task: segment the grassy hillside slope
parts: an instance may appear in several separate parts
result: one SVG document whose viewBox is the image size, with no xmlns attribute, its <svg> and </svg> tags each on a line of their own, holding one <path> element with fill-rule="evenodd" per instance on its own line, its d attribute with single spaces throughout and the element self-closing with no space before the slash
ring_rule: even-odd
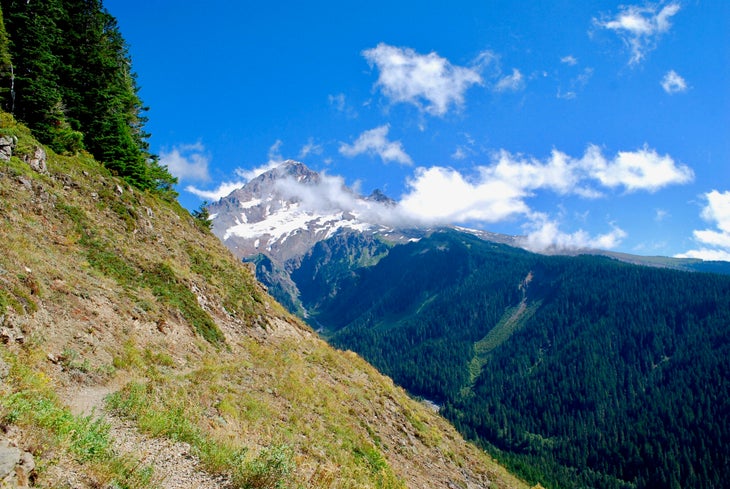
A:
<svg viewBox="0 0 730 489">
<path fill-rule="evenodd" d="M 24 160 L 40 147 L 25 128 L 16 124 L 8 114 L 0 114 L 0 135 L 19 139 L 10 162 L 0 162 L 0 337 L 0 437 L 35 455 L 34 485 L 41 487 L 174 487 L 155 452 L 186 450 L 177 470 L 194 458 L 194 475 L 207 481 L 196 486 L 349 488 L 378 487 L 526 487 L 487 456 L 464 441 L 445 420 L 411 397 L 355 354 L 331 348 L 269 297 L 241 264 L 179 205 L 130 188 L 86 155 L 67 157 L 48 152 L 48 172 L 34 172 Z"/>
</svg>

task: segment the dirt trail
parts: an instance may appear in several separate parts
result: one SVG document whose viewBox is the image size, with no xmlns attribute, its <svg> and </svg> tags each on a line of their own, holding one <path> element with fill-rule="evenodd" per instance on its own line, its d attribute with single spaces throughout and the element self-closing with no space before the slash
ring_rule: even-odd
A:
<svg viewBox="0 0 730 489">
<path fill-rule="evenodd" d="M 102 416 L 110 425 L 110 434 L 115 452 L 121 456 L 130 455 L 140 460 L 142 465 L 151 465 L 154 469 L 155 479 L 159 481 L 161 489 L 187 489 L 191 488 L 210 489 L 224 488 L 228 485 L 227 477 L 210 475 L 201 469 L 199 459 L 193 454 L 189 444 L 162 438 L 153 438 L 139 432 L 131 422 L 122 419 L 107 411 L 104 406 L 104 399 L 122 386 L 113 380 L 104 385 L 78 386 L 66 392 L 63 397 L 72 412 L 76 415 Z"/>
</svg>

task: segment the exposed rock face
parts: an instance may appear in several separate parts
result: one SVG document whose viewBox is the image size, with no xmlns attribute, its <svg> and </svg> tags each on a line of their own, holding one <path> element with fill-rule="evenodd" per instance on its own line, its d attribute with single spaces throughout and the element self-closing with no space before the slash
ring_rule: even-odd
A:
<svg viewBox="0 0 730 489">
<path fill-rule="evenodd" d="M 35 462 L 32 454 L 17 447 L 13 442 L 6 438 L 0 439 L 0 487 L 5 488 L 18 488 L 18 489 L 30 487 L 35 475 Z"/>
<path fill-rule="evenodd" d="M 8 375 L 10 370 L 10 366 L 0 357 L 0 381 L 3 381 L 7 376 Z"/>
<path fill-rule="evenodd" d="M 14 136 L 2 136 L 0 139 L 0 161 L 9 161 L 12 155 L 14 149 L 17 143 L 17 138 Z"/>
<path fill-rule="evenodd" d="M 34 146 L 32 151 L 30 154 L 23 157 L 24 161 L 35 171 L 41 173 L 47 173 L 47 155 L 44 149 L 39 146 Z M 9 161 L 12 156 L 18 141 L 16 137 L 7 135 L 8 136 L 0 136 L 0 161 Z"/>
<path fill-rule="evenodd" d="M 212 221 L 212 232 L 239 258 L 253 260 L 256 264 L 256 277 L 267 286 L 269 292 L 293 312 L 306 316 L 306 312 L 300 306 L 298 285 L 292 281 L 293 273 L 307 257 L 315 253 L 318 244 L 330 240 L 336 241 L 323 247 L 327 249 L 337 248 L 342 254 L 338 259 L 337 270 L 349 273 L 347 265 L 370 265 L 387 254 L 383 243 L 394 244 L 421 239 L 430 232 L 429 228 L 401 214 L 395 201 L 377 189 L 365 198 L 338 179 L 312 171 L 299 161 L 287 160 L 280 165 L 260 175 L 232 193 L 207 207 Z M 486 240 L 511 244 L 515 241 L 514 237 L 469 230 Z M 325 265 L 320 263 L 311 265 L 316 268 Z M 351 243 L 362 243 L 363 249 Z M 373 247 L 379 251 L 373 256 Z M 318 276 L 323 279 L 327 274 L 323 273 Z"/>
<path fill-rule="evenodd" d="M 47 164 L 46 166 L 47 156 L 45 151 L 42 147 L 36 146 L 33 150 L 31 154 L 26 156 L 25 160 L 30 166 L 34 171 L 41 173 L 47 172 Z"/>
</svg>

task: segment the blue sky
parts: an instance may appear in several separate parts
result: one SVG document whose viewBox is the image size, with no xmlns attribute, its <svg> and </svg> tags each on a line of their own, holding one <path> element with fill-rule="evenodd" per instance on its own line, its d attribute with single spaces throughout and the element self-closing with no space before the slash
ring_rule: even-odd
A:
<svg viewBox="0 0 730 489">
<path fill-rule="evenodd" d="M 433 223 L 453 223 L 503 233 L 525 235 L 532 249 L 591 246 L 645 255 L 671 255 L 730 260 L 730 8 L 730 2 L 719 0 L 547 2 L 482 1 L 248 2 L 213 0 L 202 4 L 163 0 L 107 0 L 104 5 L 117 19 L 130 50 L 143 101 L 148 105 L 152 149 L 179 179 L 180 202 L 191 210 L 231 191 L 259 171 L 285 159 L 295 159 L 368 195 L 376 187 L 398 201 L 402 213 Z"/>
</svg>

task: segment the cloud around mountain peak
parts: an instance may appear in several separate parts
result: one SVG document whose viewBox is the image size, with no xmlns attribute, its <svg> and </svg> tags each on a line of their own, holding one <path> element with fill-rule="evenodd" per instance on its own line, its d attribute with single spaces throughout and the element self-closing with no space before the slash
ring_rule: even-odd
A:
<svg viewBox="0 0 730 489">
<path fill-rule="evenodd" d="M 314 213 L 346 212 L 355 215 L 364 222 L 393 227 L 408 227 L 450 225 L 474 225 L 481 227 L 509 220 L 520 219 L 523 223 L 525 247 L 537 251 L 550 249 L 603 247 L 608 249 L 616 247 L 627 234 L 616 223 L 608 222 L 608 232 L 594 236 L 581 229 L 568 233 L 560 231 L 560 222 L 546 213 L 532 208 L 532 200 L 539 192 L 549 192 L 558 195 L 572 195 L 584 199 L 605 198 L 611 192 L 655 192 L 669 185 L 682 184 L 692 180 L 694 175 L 690 168 L 645 146 L 635 151 L 621 151 L 612 157 L 606 157 L 598 146 L 589 145 L 582 156 L 574 157 L 554 149 L 548 158 L 540 159 L 502 150 L 492 155 L 491 162 L 468 174 L 453 168 L 438 166 L 415 168 L 413 175 L 407 180 L 405 191 L 394 204 L 365 199 L 347 186 L 343 177 L 322 172 L 316 179 L 300 179 L 282 172 L 282 177 L 276 180 L 276 189 L 282 198 L 296 201 L 302 210 Z"/>
</svg>

